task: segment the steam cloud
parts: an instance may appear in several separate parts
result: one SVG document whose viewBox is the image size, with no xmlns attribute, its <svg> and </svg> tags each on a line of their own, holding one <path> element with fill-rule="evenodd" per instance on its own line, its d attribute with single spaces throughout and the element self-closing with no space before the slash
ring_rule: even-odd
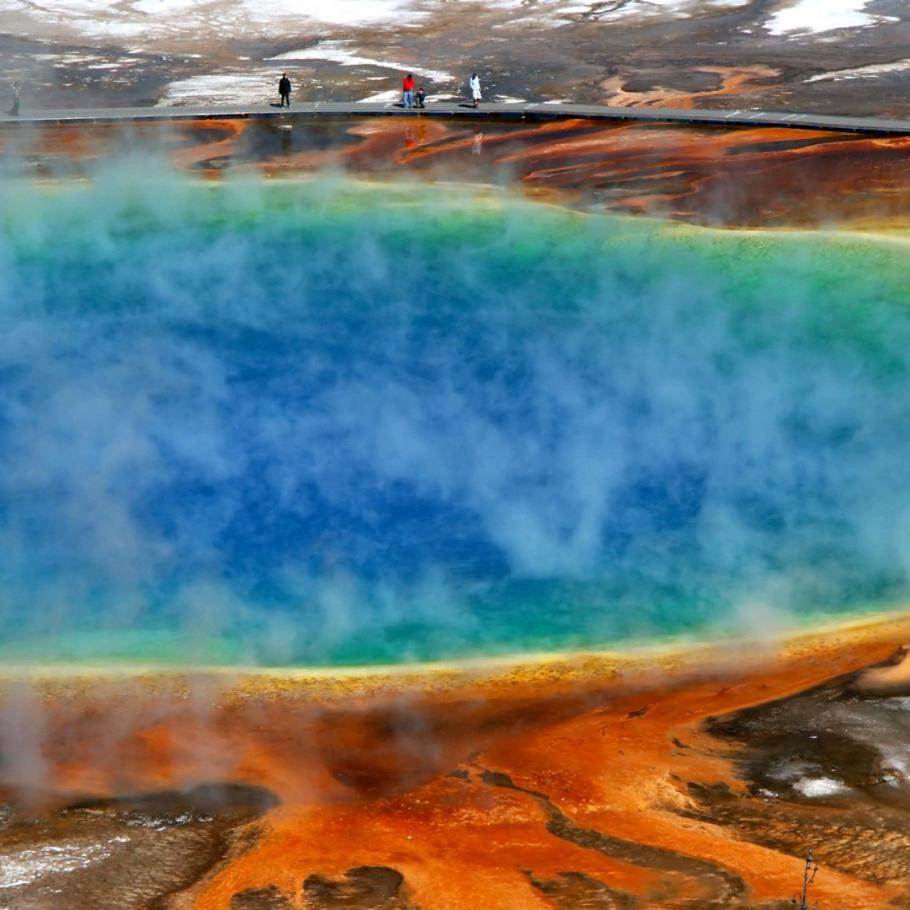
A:
<svg viewBox="0 0 910 910">
<path fill-rule="evenodd" d="M 728 236 L 563 213 L 512 200 L 442 199 L 431 190 L 359 188 L 340 180 L 288 188 L 247 182 L 204 187 L 165 173 L 129 177 L 120 172 L 87 188 L 47 191 L 11 183 L 4 188 L 0 270 L 0 628 L 7 655 L 272 663 L 400 660 L 509 649 L 594 644 L 628 636 L 739 628 L 754 603 L 768 615 L 853 608 L 904 596 L 907 584 L 910 495 L 900 480 L 910 452 L 910 320 L 901 296 L 908 272 L 896 248 L 829 237 Z"/>
</svg>

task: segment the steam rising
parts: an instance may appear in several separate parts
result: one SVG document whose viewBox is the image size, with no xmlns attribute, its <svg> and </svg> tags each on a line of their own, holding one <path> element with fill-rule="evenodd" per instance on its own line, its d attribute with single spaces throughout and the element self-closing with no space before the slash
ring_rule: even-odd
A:
<svg viewBox="0 0 910 910">
<path fill-rule="evenodd" d="M 727 235 L 562 212 L 506 198 L 451 198 L 449 190 L 362 187 L 343 181 L 293 185 L 230 184 L 213 187 L 132 172 L 83 188 L 49 191 L 9 184 L 3 192 L 0 249 L 0 629 L 7 656 L 288 664 L 403 660 L 546 647 L 593 645 L 633 636 L 749 628 L 754 603 L 768 616 L 862 608 L 904 596 L 907 586 L 910 497 L 902 478 L 910 449 L 910 322 L 905 303 L 908 270 L 904 250 L 881 243 L 820 236 Z"/>
</svg>

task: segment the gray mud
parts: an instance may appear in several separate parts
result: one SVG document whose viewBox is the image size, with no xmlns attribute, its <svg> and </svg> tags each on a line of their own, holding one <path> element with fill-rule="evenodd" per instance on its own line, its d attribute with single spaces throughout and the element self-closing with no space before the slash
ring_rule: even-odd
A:
<svg viewBox="0 0 910 910">
<path fill-rule="evenodd" d="M 256 840 L 255 821 L 278 801 L 265 789 L 238 785 L 204 785 L 185 793 L 167 791 L 114 799 L 98 798 L 63 800 L 58 798 L 39 807 L 11 799 L 4 804 L 0 819 L 0 906 L 8 910 L 168 910 L 170 898 L 191 887 L 225 859 L 251 846 Z"/>
<path fill-rule="evenodd" d="M 688 815 L 729 825 L 745 839 L 800 857 L 811 847 L 822 867 L 832 867 L 876 883 L 910 879 L 910 698 L 899 692 L 886 696 L 862 694 L 857 685 L 860 674 L 849 674 L 788 698 L 767 703 L 711 720 L 706 730 L 726 744 L 739 775 L 747 785 L 747 794 L 734 793 L 724 785 L 689 784 L 689 791 L 699 808 Z"/>
</svg>

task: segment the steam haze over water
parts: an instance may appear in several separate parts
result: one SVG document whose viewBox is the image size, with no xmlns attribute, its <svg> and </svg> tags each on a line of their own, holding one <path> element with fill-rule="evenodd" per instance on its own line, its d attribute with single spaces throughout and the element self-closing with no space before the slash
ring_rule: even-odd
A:
<svg viewBox="0 0 910 910">
<path fill-rule="evenodd" d="M 910 328 L 907 252 L 896 244 L 827 235 L 715 232 L 579 214 L 459 188 L 363 187 L 341 180 L 267 186 L 256 182 L 204 186 L 164 174 L 127 181 L 120 174 L 87 187 L 47 190 L 7 185 L 0 231 L 0 633 L 6 658 L 289 664 L 393 662 L 600 645 L 642 638 L 747 631 L 775 618 L 823 615 L 895 604 L 907 594 L 910 493 L 903 480 L 910 451 Z"/>
</svg>

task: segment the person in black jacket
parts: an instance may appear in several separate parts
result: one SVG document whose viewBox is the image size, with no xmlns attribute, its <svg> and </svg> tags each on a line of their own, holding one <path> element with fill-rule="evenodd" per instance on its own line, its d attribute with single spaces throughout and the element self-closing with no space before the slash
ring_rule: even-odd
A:
<svg viewBox="0 0 910 910">
<path fill-rule="evenodd" d="M 291 83 L 286 73 L 283 73 L 278 85 L 279 93 L 281 100 L 281 107 L 285 106 L 290 107 Z"/>
</svg>

